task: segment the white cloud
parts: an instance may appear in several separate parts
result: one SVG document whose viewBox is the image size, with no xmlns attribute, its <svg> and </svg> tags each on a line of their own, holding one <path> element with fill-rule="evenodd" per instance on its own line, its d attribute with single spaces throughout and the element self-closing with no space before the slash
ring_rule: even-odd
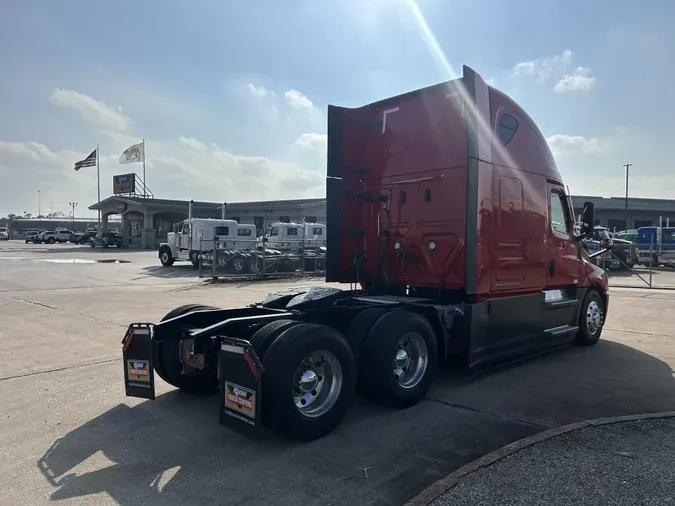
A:
<svg viewBox="0 0 675 506">
<path fill-rule="evenodd" d="M 0 153 L 18 157 L 23 157 L 38 161 L 53 161 L 57 156 L 50 150 L 45 145 L 33 142 L 0 142 Z"/>
<path fill-rule="evenodd" d="M 312 108 L 314 103 L 299 91 L 292 89 L 293 90 L 286 91 L 284 95 L 286 102 L 293 107 L 300 108 Z"/>
<path fill-rule="evenodd" d="M 570 50 L 566 49 L 561 54 L 518 63 L 514 66 L 513 73 L 517 76 L 533 76 L 537 83 L 554 82 L 553 90 L 557 92 L 586 91 L 593 88 L 596 82 L 596 78 L 591 76 L 591 69 L 579 66 L 574 67 L 574 53 Z"/>
<path fill-rule="evenodd" d="M 255 85 L 247 80 L 238 84 L 239 100 L 247 99 L 244 115 L 223 124 L 222 116 L 192 118 L 186 123 L 181 109 L 186 105 L 179 100 L 175 105 L 180 114 L 162 116 L 159 123 L 157 113 L 174 110 L 172 101 L 143 101 L 143 93 L 124 94 L 112 87 L 107 93 L 101 91 L 101 102 L 75 90 L 55 89 L 49 98 L 57 107 L 50 108 L 34 121 L 43 120 L 55 124 L 74 109 L 85 120 L 74 124 L 69 136 L 80 140 L 78 146 L 101 142 L 100 171 L 102 197 L 110 195 L 113 175 L 126 172 L 142 173 L 141 164 L 119 165 L 118 159 L 122 151 L 145 136 L 147 149 L 147 182 L 150 189 L 158 198 L 209 200 L 213 202 L 318 197 L 325 195 L 325 157 L 326 147 L 325 114 L 298 90 L 291 90 L 285 93 Z M 48 135 L 24 138 L 24 142 L 0 142 L 0 215 L 8 213 L 36 212 L 36 190 L 40 188 L 44 212 L 46 202 L 54 202 L 53 210 L 67 212 L 69 201 L 80 201 L 77 215 L 95 215 L 86 208 L 96 201 L 97 189 L 96 169 L 86 168 L 75 173 L 72 165 L 90 153 L 64 149 L 57 137 Z M 219 135 L 227 140 L 227 149 L 210 139 L 214 125 L 224 125 Z M 235 139 L 227 131 L 242 128 L 242 124 L 256 125 L 252 132 Z M 115 107 L 111 103 L 134 104 L 132 114 Z M 136 131 L 134 119 L 145 126 L 143 132 Z M 270 117 L 267 123 L 260 120 L 273 113 L 279 117 Z M 196 129 L 186 129 L 186 125 L 197 122 Z M 277 107 L 282 100 L 291 107 Z M 203 129 L 204 121 L 212 127 Z M 257 134 L 265 132 L 261 139 Z"/>
<path fill-rule="evenodd" d="M 562 79 L 558 81 L 554 87 L 554 91 L 559 92 L 566 92 L 588 90 L 592 89 L 596 83 L 596 78 L 589 76 L 590 72 L 589 68 L 578 67 L 574 74 L 566 74 Z"/>
<path fill-rule="evenodd" d="M 198 140 L 193 137 L 188 138 L 181 136 L 180 141 L 185 145 L 197 151 L 205 151 L 209 148 L 204 143 Z"/>
<path fill-rule="evenodd" d="M 71 200 L 94 203 L 96 196 L 96 169 L 85 168 L 78 172 L 73 169 L 73 163 L 86 157 L 89 153 L 80 153 L 70 150 L 57 150 L 37 142 L 0 142 L 0 179 L 3 183 L 0 187 L 0 213 L 5 214 L 10 212 L 21 213 L 25 211 L 36 214 L 36 190 L 41 189 L 42 212 L 60 211 L 67 212 L 67 202 Z M 89 192 L 80 192 L 84 186 L 88 186 Z M 84 211 L 78 209 L 78 216 Z"/>
<path fill-rule="evenodd" d="M 595 138 L 588 139 L 582 136 L 576 136 L 564 134 L 555 134 L 547 138 L 548 143 L 555 158 L 582 155 L 599 154 L 602 150 L 601 140 Z"/>
<path fill-rule="evenodd" d="M 250 82 L 246 85 L 248 89 L 252 95 L 258 98 L 263 98 L 269 95 L 274 96 L 275 92 L 269 90 L 262 86 L 256 86 Z"/>
<path fill-rule="evenodd" d="M 131 119 L 123 114 L 120 106 L 111 106 L 80 93 L 71 90 L 55 89 L 50 98 L 51 102 L 56 105 L 77 110 L 82 118 L 96 125 L 118 131 L 125 131 L 134 123 Z"/>
<path fill-rule="evenodd" d="M 145 139 L 148 146 L 147 173 L 148 186 L 156 196 L 164 198 L 207 200 L 213 202 L 318 197 L 325 195 L 325 174 L 322 163 L 315 168 L 310 163 L 303 165 L 270 157 L 239 155 L 215 145 L 209 146 L 196 138 L 180 137 L 178 142 Z M 0 142 L 0 179 L 4 182 L 0 187 L 0 213 L 21 213 L 25 211 L 35 213 L 36 190 L 40 187 L 44 211 L 46 202 L 54 201 L 54 210 L 67 211 L 67 201 L 72 200 L 79 201 L 78 216 L 93 214 L 86 208 L 96 201 L 96 169 L 73 170 L 73 163 L 89 154 L 66 150 L 57 150 L 36 142 Z M 126 135 L 112 134 L 101 157 L 101 186 L 103 198 L 110 193 L 112 175 L 124 172 L 142 173 L 140 163 L 122 166 L 117 163 L 120 151 L 129 141 Z M 311 147 L 321 143 L 318 139 L 305 137 Z"/>
<path fill-rule="evenodd" d="M 537 77 L 542 82 L 561 74 L 564 74 L 571 64 L 573 56 L 573 52 L 567 48 L 561 54 L 518 63 L 514 67 L 514 73 L 517 75 L 529 75 Z"/>
<path fill-rule="evenodd" d="M 325 152 L 327 148 L 327 134 L 311 133 L 305 133 L 296 138 L 295 144 L 303 148 L 308 149 L 316 150 L 321 152 Z"/>
</svg>

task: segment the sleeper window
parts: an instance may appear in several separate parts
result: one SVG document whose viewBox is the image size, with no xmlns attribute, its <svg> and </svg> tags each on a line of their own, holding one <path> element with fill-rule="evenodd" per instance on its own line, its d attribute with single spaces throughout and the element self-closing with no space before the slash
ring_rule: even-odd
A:
<svg viewBox="0 0 675 506">
<path fill-rule="evenodd" d="M 518 123 L 517 119 L 513 116 L 508 114 L 502 114 L 499 119 L 497 127 L 497 134 L 502 146 L 506 146 L 510 142 L 514 136 L 518 128 Z"/>
</svg>

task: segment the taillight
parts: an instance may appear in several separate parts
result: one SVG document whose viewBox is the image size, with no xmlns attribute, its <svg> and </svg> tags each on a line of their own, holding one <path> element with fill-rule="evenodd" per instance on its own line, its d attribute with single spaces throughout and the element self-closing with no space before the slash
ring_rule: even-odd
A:
<svg viewBox="0 0 675 506">
<path fill-rule="evenodd" d="M 607 240 L 602 240 L 600 244 L 601 248 L 607 248 L 609 245 L 609 241 Z"/>
</svg>

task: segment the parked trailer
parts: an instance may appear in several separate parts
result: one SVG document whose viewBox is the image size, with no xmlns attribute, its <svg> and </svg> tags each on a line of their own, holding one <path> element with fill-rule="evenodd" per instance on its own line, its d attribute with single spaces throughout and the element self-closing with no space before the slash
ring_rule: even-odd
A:
<svg viewBox="0 0 675 506">
<path fill-rule="evenodd" d="M 577 234 L 566 190 L 545 139 L 524 110 L 466 66 L 461 78 L 353 109 L 328 107 L 327 234 L 326 281 L 355 284 L 356 290 L 317 287 L 276 292 L 252 306 L 230 309 L 191 305 L 173 309 L 159 324 L 131 323 L 123 341 L 126 395 L 154 399 L 154 374 L 182 390 L 198 394 L 220 394 L 220 423 L 256 437 L 264 425 L 294 439 L 309 440 L 329 434 L 343 418 L 355 394 L 396 407 L 410 407 L 424 398 L 434 379 L 439 363 L 452 356 L 473 370 L 571 343 L 592 347 L 599 340 L 608 306 L 607 274 L 593 263 L 581 241 L 593 231 L 594 205 L 586 202 Z"/>
</svg>

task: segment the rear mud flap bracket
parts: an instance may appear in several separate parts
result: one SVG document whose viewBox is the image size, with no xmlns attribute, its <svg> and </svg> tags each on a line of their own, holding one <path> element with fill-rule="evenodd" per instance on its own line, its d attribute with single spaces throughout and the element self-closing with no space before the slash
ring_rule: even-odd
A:
<svg viewBox="0 0 675 506">
<path fill-rule="evenodd" d="M 251 343 L 242 339 L 227 337 L 222 337 L 219 359 L 220 402 L 219 413 L 219 420 L 221 424 L 237 431 L 255 440 L 260 440 L 263 432 L 262 427 L 261 381 L 264 369 Z"/>
<path fill-rule="evenodd" d="M 122 342 L 123 350 L 123 357 L 125 392 L 127 396 L 155 400 L 154 370 L 152 360 L 151 338 L 152 334 L 152 324 L 146 323 L 134 323 L 129 326 Z"/>
</svg>

